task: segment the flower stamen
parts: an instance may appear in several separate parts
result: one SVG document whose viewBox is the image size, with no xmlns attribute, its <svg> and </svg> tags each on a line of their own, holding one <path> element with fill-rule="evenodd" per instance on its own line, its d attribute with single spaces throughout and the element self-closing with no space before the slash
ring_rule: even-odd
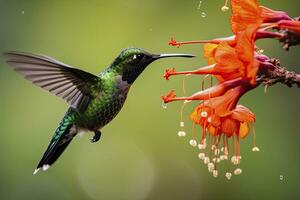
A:
<svg viewBox="0 0 300 200">
<path fill-rule="evenodd" d="M 193 123 L 192 130 L 192 138 L 189 142 L 189 143 L 192 147 L 196 147 L 197 145 L 197 141 L 195 139 L 195 123 Z"/>
<path fill-rule="evenodd" d="M 225 12 L 229 10 L 228 4 L 228 0 L 226 0 L 223 7 L 220 9 L 224 12 Z"/>
<path fill-rule="evenodd" d="M 252 150 L 253 152 L 257 152 L 261 150 L 257 147 L 256 142 L 256 132 L 254 126 L 255 125 L 252 125 L 253 135 L 253 146 Z"/>
</svg>

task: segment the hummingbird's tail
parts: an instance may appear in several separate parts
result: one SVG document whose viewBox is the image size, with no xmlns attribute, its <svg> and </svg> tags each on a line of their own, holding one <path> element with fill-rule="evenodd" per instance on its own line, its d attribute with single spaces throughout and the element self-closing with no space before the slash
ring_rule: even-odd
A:
<svg viewBox="0 0 300 200">
<path fill-rule="evenodd" d="M 45 171 L 56 161 L 66 148 L 72 140 L 73 138 L 77 133 L 77 131 L 75 125 L 74 126 L 75 113 L 70 110 L 69 110 L 64 117 L 59 126 L 56 130 L 44 154 L 33 174 L 35 174 L 42 168 L 43 171 Z"/>
</svg>

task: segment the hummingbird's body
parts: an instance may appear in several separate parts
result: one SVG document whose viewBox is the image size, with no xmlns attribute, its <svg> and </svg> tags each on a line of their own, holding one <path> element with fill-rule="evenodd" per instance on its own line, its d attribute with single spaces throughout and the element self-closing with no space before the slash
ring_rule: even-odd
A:
<svg viewBox="0 0 300 200">
<path fill-rule="evenodd" d="M 34 173 L 34 174 L 41 168 L 46 171 L 59 157 L 78 132 L 85 131 L 93 131 L 95 134 L 91 141 L 95 142 L 99 140 L 101 135 L 101 129 L 113 119 L 120 111 L 127 97 L 128 91 L 135 80 L 151 62 L 160 58 L 167 57 L 194 57 L 186 54 L 165 54 L 157 55 L 149 53 L 137 48 L 129 48 L 122 51 L 110 66 L 104 70 L 97 76 L 93 75 L 89 73 L 69 66 L 54 59 L 49 57 L 17 52 L 8 52 L 4 54 L 8 63 L 18 72 L 24 75 L 26 79 L 60 97 L 67 101 L 71 105 L 55 132 L 47 148 Z"/>
<path fill-rule="evenodd" d="M 70 113 L 76 112 L 76 124 L 78 128 L 91 130 L 92 131 L 100 129 L 112 120 L 118 113 L 121 109 L 127 97 L 130 86 L 126 81 L 121 81 L 121 76 L 117 75 L 113 72 L 108 72 L 104 73 L 101 73 L 99 77 L 100 80 L 93 90 L 92 98 L 88 106 L 85 111 L 80 113 L 71 107 L 69 110 Z"/>
</svg>

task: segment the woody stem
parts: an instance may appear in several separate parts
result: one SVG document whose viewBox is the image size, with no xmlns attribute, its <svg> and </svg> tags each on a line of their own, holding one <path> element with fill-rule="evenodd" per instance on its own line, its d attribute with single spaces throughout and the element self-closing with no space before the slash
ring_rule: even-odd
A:
<svg viewBox="0 0 300 200">
<path fill-rule="evenodd" d="M 273 85 L 277 83 L 281 83 L 286 85 L 289 87 L 294 87 L 292 86 L 300 87 L 300 74 L 298 74 L 292 71 L 288 71 L 286 68 L 282 67 L 279 66 L 279 64 L 278 60 L 274 59 L 272 61 L 274 65 L 274 67 L 270 68 L 269 67 L 262 70 L 260 74 L 259 75 L 259 82 L 264 84 L 265 85 L 269 86 Z"/>
</svg>

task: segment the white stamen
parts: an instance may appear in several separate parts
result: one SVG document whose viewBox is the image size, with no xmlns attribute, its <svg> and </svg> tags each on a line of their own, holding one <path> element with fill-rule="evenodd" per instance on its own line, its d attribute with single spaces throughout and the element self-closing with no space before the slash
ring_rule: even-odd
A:
<svg viewBox="0 0 300 200">
<path fill-rule="evenodd" d="M 238 165 L 240 162 L 240 157 L 238 156 L 232 156 L 231 161 L 234 165 Z"/>
<path fill-rule="evenodd" d="M 180 123 L 180 127 L 184 127 L 184 122 L 182 120 Z"/>
<path fill-rule="evenodd" d="M 224 147 L 223 153 L 226 155 L 230 154 L 228 152 L 228 148 L 226 147 Z"/>
<path fill-rule="evenodd" d="M 225 175 L 228 180 L 230 180 L 232 176 L 233 175 L 229 172 L 227 172 L 226 175 Z"/>
<path fill-rule="evenodd" d="M 201 160 L 204 160 L 205 158 L 205 153 L 202 153 L 202 152 L 198 154 L 198 158 Z"/>
<path fill-rule="evenodd" d="M 201 116 L 205 118 L 205 116 L 206 118 L 208 114 L 206 113 L 208 112 L 203 111 L 202 113 L 201 111 Z"/>
<path fill-rule="evenodd" d="M 221 155 L 220 158 L 220 160 L 227 160 L 228 158 L 228 156 L 226 155 Z"/>
<path fill-rule="evenodd" d="M 178 134 L 179 137 L 185 137 L 186 135 L 185 131 L 179 131 Z"/>
<path fill-rule="evenodd" d="M 192 138 L 189 142 L 190 145 L 194 147 L 198 146 L 197 145 L 197 141 L 193 139 Z"/>
<path fill-rule="evenodd" d="M 204 164 L 208 164 L 210 161 L 209 157 L 205 157 L 204 160 Z"/>
<path fill-rule="evenodd" d="M 256 146 L 252 148 L 253 153 L 254 152 L 257 152 L 261 150 Z"/>
<path fill-rule="evenodd" d="M 162 101 L 162 107 L 163 109 L 167 109 L 167 104 L 166 103 Z"/>
<path fill-rule="evenodd" d="M 234 162 L 236 160 L 236 156 L 232 156 L 231 158 L 231 162 Z"/>
<path fill-rule="evenodd" d="M 220 153 L 220 149 L 215 149 L 214 153 L 215 155 L 219 155 Z"/>
<path fill-rule="evenodd" d="M 206 148 L 207 147 L 206 143 L 199 143 L 198 146 L 199 149 L 202 150 Z"/>
<path fill-rule="evenodd" d="M 210 163 L 212 162 L 208 163 L 208 171 L 211 172 L 214 170 L 214 163 Z"/>
<path fill-rule="evenodd" d="M 218 171 L 217 170 L 213 170 L 213 177 L 217 177 L 218 175 Z"/>
<path fill-rule="evenodd" d="M 221 9 L 224 13 L 225 12 L 229 10 L 229 7 L 224 5 Z"/>
<path fill-rule="evenodd" d="M 238 169 L 235 169 L 234 173 L 235 175 L 239 175 L 243 172 L 242 171 L 240 168 L 236 168 Z"/>
<path fill-rule="evenodd" d="M 215 157 L 214 159 L 213 157 L 213 162 L 218 163 L 220 163 L 221 159 L 220 161 L 220 158 Z"/>
</svg>

